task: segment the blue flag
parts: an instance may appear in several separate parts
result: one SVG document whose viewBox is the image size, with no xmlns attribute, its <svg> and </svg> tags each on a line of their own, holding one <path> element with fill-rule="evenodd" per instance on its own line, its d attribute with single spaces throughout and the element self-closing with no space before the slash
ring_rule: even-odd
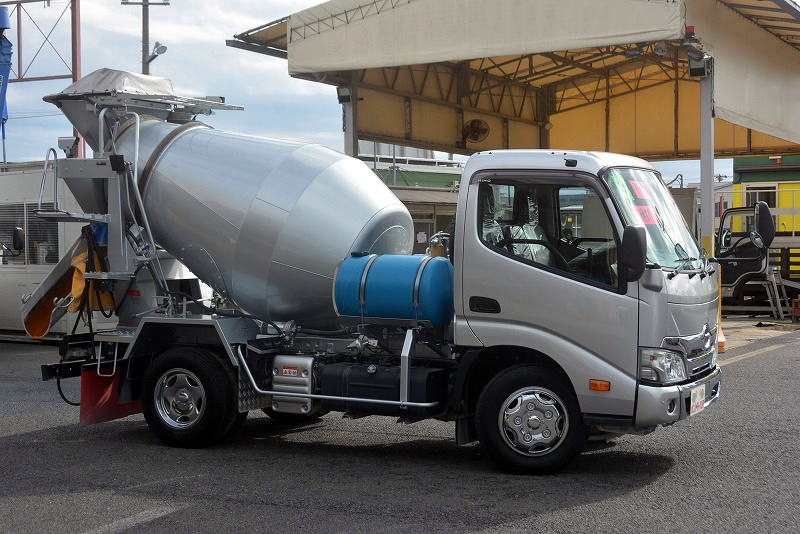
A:
<svg viewBox="0 0 800 534">
<path fill-rule="evenodd" d="M 0 37 L 0 104 L 1 108 L 0 113 L 0 122 L 2 125 L 2 137 L 5 138 L 5 124 L 8 118 L 8 114 L 6 98 L 8 83 L 11 65 L 12 47 L 11 43 L 4 35 Z"/>
</svg>

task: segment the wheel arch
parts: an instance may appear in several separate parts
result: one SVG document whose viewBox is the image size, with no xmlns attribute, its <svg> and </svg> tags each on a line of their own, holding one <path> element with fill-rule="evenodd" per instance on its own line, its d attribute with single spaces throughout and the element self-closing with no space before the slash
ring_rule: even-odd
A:
<svg viewBox="0 0 800 534">
<path fill-rule="evenodd" d="M 151 364 L 159 355 L 172 348 L 183 347 L 194 347 L 203 349 L 213 353 L 236 381 L 238 363 L 232 344 L 245 342 L 256 337 L 257 329 L 253 323 L 244 318 L 226 318 L 220 319 L 204 318 L 175 320 L 160 318 L 146 318 L 140 325 L 125 355 L 130 370 L 121 378 L 126 384 L 125 390 L 130 392 L 129 396 L 133 399 L 139 398 L 139 387 Z"/>
<path fill-rule="evenodd" d="M 229 345 L 214 324 L 190 323 L 148 322 L 142 324 L 138 331 L 135 339 L 128 350 L 126 355 L 131 361 L 136 360 L 149 356 L 150 360 L 172 347 L 186 346 L 207 348 L 220 353 L 224 353 L 228 362 L 235 367 L 239 364 Z"/>
<path fill-rule="evenodd" d="M 452 412 L 461 415 L 471 416 L 474 412 L 480 394 L 491 379 L 504 370 L 519 365 L 536 365 L 550 369 L 557 373 L 571 388 L 575 394 L 575 387 L 568 374 L 556 360 L 543 352 L 527 347 L 512 345 L 497 345 L 497 346 L 466 349 L 463 354 L 461 362 L 455 375 L 451 397 L 450 407 Z"/>
</svg>

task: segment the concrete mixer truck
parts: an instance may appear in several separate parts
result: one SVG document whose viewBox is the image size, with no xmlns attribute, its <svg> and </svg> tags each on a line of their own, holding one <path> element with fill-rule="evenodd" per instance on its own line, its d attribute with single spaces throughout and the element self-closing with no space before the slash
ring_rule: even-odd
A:
<svg viewBox="0 0 800 534">
<path fill-rule="evenodd" d="M 656 170 L 644 160 L 615 154 L 548 150 L 490 151 L 473 155 L 464 168 L 453 229 L 424 255 L 412 255 L 413 224 L 409 212 L 363 162 L 323 147 L 229 133 L 197 121 L 200 115 L 234 107 L 217 98 L 176 97 L 167 79 L 103 69 L 44 99 L 58 106 L 94 151 L 94 157 L 55 160 L 55 179 L 65 182 L 81 207 L 81 213 L 49 207 L 36 210 L 39 218 L 85 223 L 81 236 L 33 294 L 23 297 L 22 320 L 31 337 L 44 337 L 50 325 L 72 312 L 76 327 L 59 342 L 59 361 L 42 367 L 43 380 L 80 378 L 80 423 L 91 424 L 142 412 L 151 430 L 167 445 L 193 447 L 215 444 L 235 433 L 251 410 L 264 410 L 272 419 L 298 424 L 334 411 L 357 417 L 382 414 L 410 424 L 428 418 L 454 422 L 457 445 L 480 442 L 500 467 L 514 472 L 547 473 L 561 468 L 582 450 L 589 435 L 645 434 L 699 413 L 720 397 L 720 369 L 716 363 L 718 272 L 698 247 Z M 760 250 L 769 245 L 769 213 L 756 208 L 752 238 Z M 102 315 L 115 321 L 110 328 L 97 322 Z"/>
</svg>

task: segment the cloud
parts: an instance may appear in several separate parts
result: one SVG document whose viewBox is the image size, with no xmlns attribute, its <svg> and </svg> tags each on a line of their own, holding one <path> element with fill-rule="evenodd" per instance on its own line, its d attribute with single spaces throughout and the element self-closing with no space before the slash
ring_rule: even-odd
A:
<svg viewBox="0 0 800 534">
<path fill-rule="evenodd" d="M 171 78 L 176 93 L 188 96 L 224 95 L 229 102 L 245 106 L 244 112 L 222 112 L 205 120 L 216 127 L 232 131 L 326 144 L 337 150 L 342 150 L 341 111 L 332 86 L 290 78 L 285 60 L 227 47 L 224 41 L 236 34 L 318 3 L 313 0 L 173 0 L 170 6 L 154 6 L 150 8 L 150 41 L 166 43 L 168 51 L 150 64 L 153 74 Z M 141 67 L 141 8 L 137 6 L 122 6 L 118 0 L 83 0 L 81 4 L 83 74 L 105 67 L 138 72 Z M 47 148 L 54 145 L 58 136 L 70 135 L 71 127 L 64 117 L 20 118 L 32 115 L 56 113 L 58 109 L 40 100 L 45 95 L 58 92 L 69 84 L 69 80 L 11 84 L 8 93 L 9 111 L 12 117 L 8 124 L 8 154 L 11 161 L 41 159 Z M 50 8 L 38 3 L 26 6 L 46 34 L 66 5 L 64 0 L 53 0 Z M 64 65 L 53 51 L 44 46 L 28 75 L 41 75 L 65 71 Z M 69 59 L 68 12 L 53 34 L 53 40 L 63 57 Z M 25 56 L 28 61 L 42 40 L 26 25 Z"/>
</svg>

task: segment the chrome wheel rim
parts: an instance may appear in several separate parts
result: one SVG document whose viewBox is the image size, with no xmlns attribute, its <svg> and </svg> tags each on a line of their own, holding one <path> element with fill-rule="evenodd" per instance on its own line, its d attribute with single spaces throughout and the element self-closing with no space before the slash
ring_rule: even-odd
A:
<svg viewBox="0 0 800 534">
<path fill-rule="evenodd" d="M 205 409 L 205 391 L 202 384 L 195 374 L 185 369 L 177 368 L 166 372 L 159 378 L 154 393 L 154 400 L 159 415 L 163 422 L 172 428 L 181 429 L 187 429 L 195 425 L 201 418 Z"/>
<path fill-rule="evenodd" d="M 565 404 L 554 392 L 542 387 L 526 387 L 518 390 L 507 397 L 500 406 L 498 417 L 498 427 L 505 443 L 515 452 L 525 456 L 543 456 L 552 452 L 563 443 L 569 428 L 569 419 Z"/>
</svg>

